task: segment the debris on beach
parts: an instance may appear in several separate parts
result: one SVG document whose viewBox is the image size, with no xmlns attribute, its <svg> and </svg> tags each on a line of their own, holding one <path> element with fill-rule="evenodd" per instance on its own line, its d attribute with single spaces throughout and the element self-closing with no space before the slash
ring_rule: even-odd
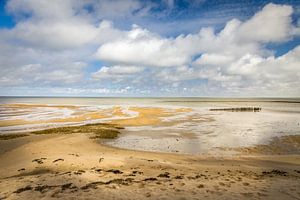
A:
<svg viewBox="0 0 300 200">
<path fill-rule="evenodd" d="M 60 158 L 55 160 L 54 159 L 53 163 L 60 161 L 64 161 L 64 159 Z"/>
<path fill-rule="evenodd" d="M 76 126 L 72 126 L 60 127 L 42 130 L 34 131 L 30 133 L 33 134 L 39 135 L 44 134 L 68 134 L 79 133 L 94 134 L 89 138 L 92 139 L 112 139 L 117 137 L 120 133 L 119 129 L 123 129 L 123 127 L 119 127 L 118 125 L 112 124 L 99 123 L 96 123 L 92 124 L 88 124 Z"/>
<path fill-rule="evenodd" d="M 239 107 L 237 108 L 219 108 L 209 109 L 209 111 L 223 111 L 238 112 L 260 112 L 262 108 L 260 107 Z"/>
</svg>

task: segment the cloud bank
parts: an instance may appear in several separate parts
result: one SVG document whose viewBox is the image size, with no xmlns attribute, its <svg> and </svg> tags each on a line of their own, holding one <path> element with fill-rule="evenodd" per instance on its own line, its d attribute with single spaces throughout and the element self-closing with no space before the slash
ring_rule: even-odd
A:
<svg viewBox="0 0 300 200">
<path fill-rule="evenodd" d="M 194 33 L 165 36 L 133 23 L 129 28 L 116 27 L 113 22 L 125 17 L 132 20 L 137 19 L 146 19 L 157 6 L 153 3 L 146 4 L 139 1 L 130 0 L 122 1 L 83 1 L 69 0 L 63 1 L 11 0 L 6 3 L 6 10 L 17 21 L 12 28 L 0 28 L 0 66 L 1 72 L 0 79 L 1 95 L 17 95 L 22 94 L 43 95 L 40 88 L 52 88 L 50 95 L 92 95 L 167 96 L 300 96 L 300 47 L 299 40 L 300 32 L 299 19 L 294 19 L 294 9 L 292 5 L 282 5 L 270 3 L 266 5 L 252 16 L 244 20 L 233 18 L 226 22 L 222 28 L 217 30 L 213 27 L 199 27 L 198 31 Z M 293 46 L 280 56 L 276 55 L 276 47 L 291 42 Z M 174 4 L 166 4 L 167 9 L 174 9 Z M 28 93 L 26 89 L 37 92 Z"/>
</svg>

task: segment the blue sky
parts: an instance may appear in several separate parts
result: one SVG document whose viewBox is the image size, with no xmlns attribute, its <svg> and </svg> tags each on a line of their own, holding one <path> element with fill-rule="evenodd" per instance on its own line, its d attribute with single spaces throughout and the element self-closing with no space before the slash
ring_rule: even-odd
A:
<svg viewBox="0 0 300 200">
<path fill-rule="evenodd" d="M 91 0 L 83 1 L 77 0 L 53 1 L 25 0 L 0 0 L 0 95 L 51 96 L 281 96 L 300 96 L 300 1 L 238 1 L 178 0 L 150 1 L 128 0 L 103 1 Z"/>
</svg>

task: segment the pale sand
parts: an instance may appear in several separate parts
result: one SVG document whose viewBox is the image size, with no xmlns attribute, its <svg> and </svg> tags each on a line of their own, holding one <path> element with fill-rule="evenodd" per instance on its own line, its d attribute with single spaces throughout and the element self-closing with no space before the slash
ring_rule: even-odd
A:
<svg viewBox="0 0 300 200">
<path fill-rule="evenodd" d="M 25 111 L 21 111 L 28 114 L 30 114 L 35 113 L 29 109 L 44 108 L 64 109 L 68 109 L 74 111 L 74 113 L 72 116 L 68 117 L 57 118 L 44 120 L 33 120 L 19 119 L 15 119 L 1 120 L 0 123 L 0 127 L 14 126 L 19 125 L 38 124 L 53 123 L 57 123 L 78 122 L 82 122 L 86 120 L 94 120 L 106 118 L 110 116 L 110 113 L 114 112 L 113 111 L 112 109 L 103 109 L 99 111 L 87 111 L 83 112 L 80 108 L 79 106 L 62 106 L 58 105 L 52 106 L 48 105 L 26 104 L 4 104 L 6 105 L 1 105 L 0 108 L 10 109 L 16 112 L 17 112 L 21 109 L 28 109 Z"/>
<path fill-rule="evenodd" d="M 175 120 L 171 122 L 164 122 L 163 123 L 162 118 L 167 117 L 169 117 L 177 115 L 181 113 L 186 113 L 192 111 L 192 109 L 181 108 L 175 109 L 170 109 L 154 107 L 130 107 L 129 110 L 138 113 L 137 117 L 133 117 L 125 119 L 118 119 L 110 121 L 111 123 L 116 124 L 127 127 L 130 126 L 164 126 L 168 125 L 170 126 L 180 122 L 182 123 L 184 121 L 177 121 Z"/>
<path fill-rule="evenodd" d="M 121 106 L 115 106 L 111 108 L 99 108 L 98 111 L 80 110 L 81 106 L 76 106 L 42 105 L 32 104 L 5 104 L 0 106 L 0 108 L 8 110 L 9 109 L 16 112 L 20 111 L 29 114 L 34 113 L 34 111 L 29 109 L 43 108 L 64 109 L 68 109 L 74 112 L 71 116 L 65 117 L 42 120 L 11 119 L 0 120 L 0 127 L 4 127 L 22 125 L 46 124 L 47 123 L 75 123 L 88 121 L 95 120 L 99 120 L 108 119 L 116 117 L 122 119 L 113 119 L 106 122 L 110 123 L 117 124 L 124 126 L 133 126 L 168 125 L 170 126 L 175 124 L 185 122 L 183 121 L 162 122 L 164 117 L 168 117 L 175 116 L 182 113 L 187 113 L 192 111 L 192 109 L 184 108 L 173 108 L 173 109 L 154 107 L 129 107 L 128 110 L 137 113 L 137 116 L 131 116 L 123 111 Z M 28 109 L 25 111 L 21 110 L 23 109 Z M 187 121 L 191 119 L 186 119 Z"/>
<path fill-rule="evenodd" d="M 51 198 L 74 199 L 300 199 L 300 155 L 278 156 L 247 156 L 221 158 L 201 157 L 188 155 L 142 152 L 118 149 L 101 145 L 95 140 L 90 140 L 86 134 L 73 134 L 71 135 L 36 135 L 4 141 L 0 141 L 0 199 L 46 199 Z"/>
</svg>

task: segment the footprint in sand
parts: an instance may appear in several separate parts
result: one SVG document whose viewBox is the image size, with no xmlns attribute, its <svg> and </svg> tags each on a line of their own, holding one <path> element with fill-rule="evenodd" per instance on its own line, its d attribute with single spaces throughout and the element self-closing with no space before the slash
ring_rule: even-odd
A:
<svg viewBox="0 0 300 200">
<path fill-rule="evenodd" d="M 151 197 L 151 194 L 149 192 L 144 195 L 147 197 Z"/>
<path fill-rule="evenodd" d="M 225 186 L 225 184 L 223 182 L 219 182 L 220 187 L 221 186 Z"/>
<path fill-rule="evenodd" d="M 156 177 L 165 178 L 170 178 L 170 173 L 169 172 L 165 172 L 165 173 L 160 174 Z"/>
<path fill-rule="evenodd" d="M 107 170 L 106 172 L 110 172 L 116 174 L 123 174 L 123 172 L 117 169 L 109 169 L 111 170 Z"/>
<path fill-rule="evenodd" d="M 53 163 L 60 161 L 64 161 L 64 159 L 60 158 L 55 160 L 54 159 Z"/>
<path fill-rule="evenodd" d="M 177 175 L 179 176 L 175 176 L 174 179 L 181 179 L 185 178 L 181 175 Z"/>
<path fill-rule="evenodd" d="M 269 196 L 267 194 L 263 193 L 257 192 L 257 195 L 260 196 L 264 197 Z"/>
<path fill-rule="evenodd" d="M 73 153 L 68 155 L 72 155 L 78 157 L 79 157 L 79 154 L 75 154 Z"/>
<path fill-rule="evenodd" d="M 245 197 L 253 197 L 253 193 L 241 193 L 241 195 L 243 195 Z"/>
<path fill-rule="evenodd" d="M 148 178 L 146 178 L 142 181 L 157 181 L 159 179 L 152 177 Z"/>
<path fill-rule="evenodd" d="M 140 175 L 144 173 L 140 171 L 135 171 L 137 170 L 131 172 L 134 174 L 139 174 Z"/>
<path fill-rule="evenodd" d="M 31 190 L 34 188 L 32 186 L 28 185 L 23 188 L 20 188 L 13 192 L 14 193 L 21 193 L 25 191 Z"/>
<path fill-rule="evenodd" d="M 250 184 L 246 182 L 243 182 L 244 187 L 245 186 L 249 186 Z"/>
<path fill-rule="evenodd" d="M 82 175 L 80 174 L 84 173 L 86 172 L 83 170 L 77 170 L 79 171 L 75 171 L 74 174 L 77 175 Z"/>
<path fill-rule="evenodd" d="M 95 169 L 95 171 L 99 173 L 103 171 L 102 169 Z"/>
<path fill-rule="evenodd" d="M 35 159 L 31 161 L 33 162 L 37 162 L 39 164 L 43 164 L 43 160 L 46 160 L 48 158 L 38 158 L 40 159 Z"/>
<path fill-rule="evenodd" d="M 219 191 L 220 190 L 219 186 L 213 186 L 215 190 Z"/>
</svg>

